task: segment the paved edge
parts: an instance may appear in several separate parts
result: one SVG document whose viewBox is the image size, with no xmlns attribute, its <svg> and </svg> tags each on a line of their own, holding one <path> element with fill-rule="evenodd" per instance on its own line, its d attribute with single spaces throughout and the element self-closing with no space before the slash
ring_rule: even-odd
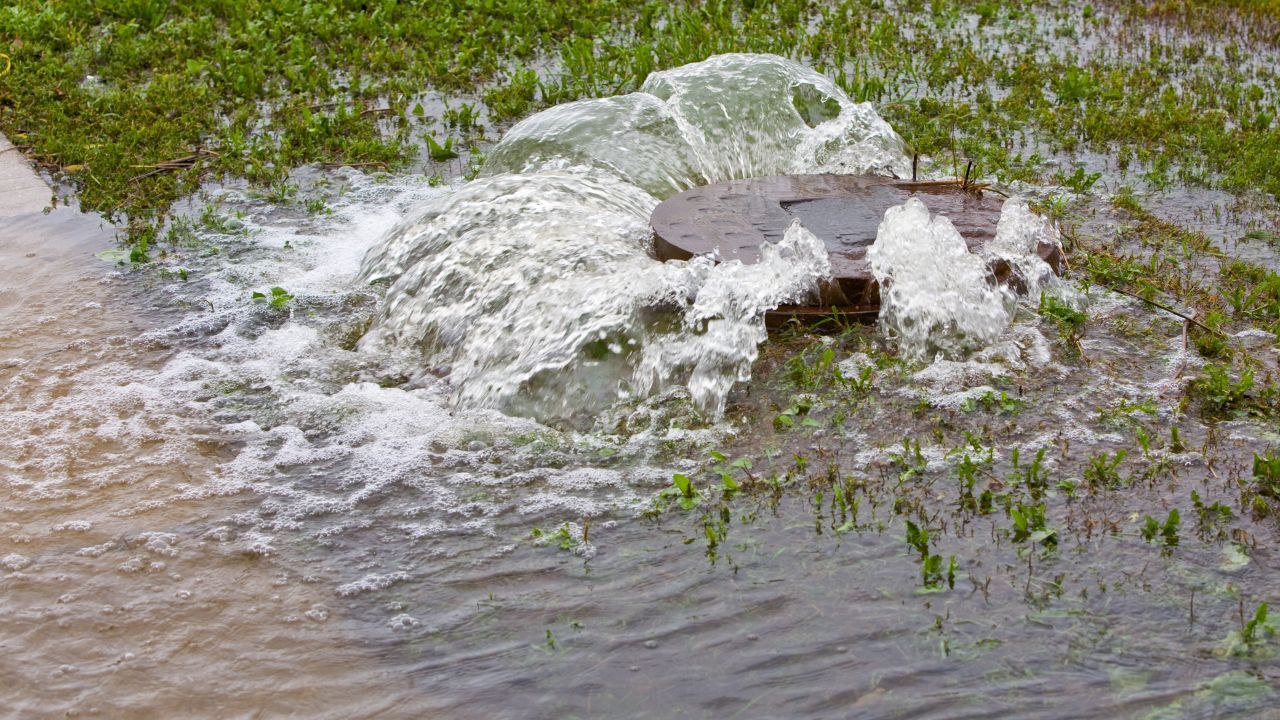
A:
<svg viewBox="0 0 1280 720">
<path fill-rule="evenodd" d="M 0 134 L 0 217 L 11 217 L 41 212 L 51 204 L 52 193 L 49 187 L 36 175 L 23 156 L 1 132 Z"/>
</svg>

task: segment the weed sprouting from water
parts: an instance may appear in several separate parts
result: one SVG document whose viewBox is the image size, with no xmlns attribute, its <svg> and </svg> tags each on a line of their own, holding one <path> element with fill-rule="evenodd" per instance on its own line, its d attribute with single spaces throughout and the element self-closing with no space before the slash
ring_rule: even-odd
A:
<svg viewBox="0 0 1280 720">
<path fill-rule="evenodd" d="M 1245 494 L 1255 515 L 1260 516 L 1274 515 L 1276 505 L 1280 504 L 1280 456 L 1269 450 L 1264 454 L 1254 453 L 1251 476 L 1245 486 Z"/>
<path fill-rule="evenodd" d="M 1057 546 L 1058 540 L 1057 531 L 1048 527 L 1046 516 L 1046 505 L 1042 503 L 1036 504 L 1027 504 L 1020 502 L 1009 511 L 1013 523 L 1011 539 L 1016 543 L 1025 541 L 1029 541 L 1034 544 L 1041 544 L 1047 548 L 1053 548 Z"/>
<path fill-rule="evenodd" d="M 672 477 L 672 486 L 664 491 L 660 497 L 674 499 L 677 506 L 686 511 L 694 509 L 701 501 L 701 494 L 694 485 L 692 480 L 686 475 L 676 472 Z"/>
<path fill-rule="evenodd" d="M 531 530 L 529 536 L 534 543 L 540 545 L 551 544 L 563 551 L 571 551 L 580 545 L 582 540 L 571 531 L 569 524 L 565 523 L 558 527 L 553 531 L 548 532 L 536 527 Z"/>
<path fill-rule="evenodd" d="M 1038 497 L 1042 494 L 1048 483 L 1048 478 L 1044 471 L 1043 466 L 1047 448 L 1040 448 L 1031 462 L 1024 467 L 1019 464 L 1019 448 L 1014 448 L 1011 453 L 1011 462 L 1014 473 L 1012 481 L 1025 487 L 1029 490 L 1033 498 Z"/>
<path fill-rule="evenodd" d="M 891 464 L 899 470 L 897 478 L 899 485 L 924 472 L 928 466 L 928 462 L 923 456 L 919 440 L 907 436 L 902 439 L 902 448 L 900 452 L 892 452 L 889 456 Z"/>
<path fill-rule="evenodd" d="M 1266 635 L 1271 635 L 1271 630 L 1266 624 L 1268 616 L 1268 607 L 1267 603 L 1261 603 L 1253 615 L 1243 626 L 1241 630 L 1241 639 L 1247 645 L 1252 646 L 1262 642 Z"/>
<path fill-rule="evenodd" d="M 931 554 L 929 549 L 930 535 L 928 530 L 920 527 L 910 520 L 906 520 L 906 542 L 920 555 L 922 585 L 925 590 L 940 590 L 945 582 L 948 588 L 954 588 L 957 565 L 954 555 L 950 556 L 944 571 L 942 555 Z"/>
<path fill-rule="evenodd" d="M 1250 392 L 1255 386 L 1253 371 L 1248 368 L 1244 369 L 1237 378 L 1233 378 L 1226 368 L 1218 364 L 1210 363 L 1205 366 L 1203 374 L 1191 383 L 1189 389 L 1192 395 L 1202 400 L 1204 414 L 1211 418 L 1223 418 L 1247 406 Z"/>
<path fill-rule="evenodd" d="M 1007 391 L 1002 391 L 997 395 L 995 391 L 989 391 L 980 396 L 968 398 L 961 404 L 960 409 L 966 412 L 970 412 L 980 409 L 990 412 L 1008 415 L 1016 414 L 1026 406 L 1025 401 L 1009 396 Z"/>
<path fill-rule="evenodd" d="M 1114 453 L 1102 452 L 1090 457 L 1089 462 L 1083 473 L 1084 478 L 1091 488 L 1102 489 L 1117 489 L 1127 485 L 1120 475 L 1118 468 L 1128 455 L 1128 450 L 1119 450 Z"/>
<path fill-rule="evenodd" d="M 1046 293 L 1042 293 L 1039 308 L 1040 315 L 1052 321 L 1055 325 L 1062 341 L 1072 347 L 1079 349 L 1079 342 L 1083 332 L 1087 317 L 1084 313 L 1077 310 L 1066 303 Z"/>
<path fill-rule="evenodd" d="M 251 296 L 251 300 L 267 303 L 273 308 L 278 309 L 283 309 L 288 306 L 290 302 L 294 300 L 294 296 L 283 288 L 278 287 L 271 287 L 267 294 L 259 291 L 254 291 Z"/>
<path fill-rule="evenodd" d="M 1180 524 L 1180 516 L 1176 508 L 1172 508 L 1165 521 L 1161 523 L 1149 515 L 1145 516 L 1141 536 L 1148 542 L 1153 542 L 1159 537 L 1165 547 L 1172 547 L 1178 544 L 1178 532 Z"/>
</svg>

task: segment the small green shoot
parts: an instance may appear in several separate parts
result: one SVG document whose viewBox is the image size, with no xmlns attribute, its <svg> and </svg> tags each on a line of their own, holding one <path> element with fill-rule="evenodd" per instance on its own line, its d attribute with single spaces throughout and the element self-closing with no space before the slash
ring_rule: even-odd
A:
<svg viewBox="0 0 1280 720">
<path fill-rule="evenodd" d="M 1057 531 L 1048 527 L 1046 519 L 1046 507 L 1044 503 L 1030 505 L 1019 503 L 1010 509 L 1010 515 L 1013 521 L 1013 533 L 1012 538 L 1014 542 L 1028 541 L 1041 544 L 1047 547 L 1057 547 Z"/>
<path fill-rule="evenodd" d="M 571 531 L 567 522 L 550 533 L 534 526 L 529 535 L 536 545 L 544 545 L 553 543 L 561 550 L 570 551 L 579 544 L 579 540 Z"/>
<path fill-rule="evenodd" d="M 665 507 L 667 501 L 673 500 L 678 507 L 686 512 L 692 510 L 700 504 L 702 496 L 688 476 L 681 473 L 675 473 L 672 477 L 672 485 L 661 491 L 655 499 L 655 510 L 661 512 Z"/>
<path fill-rule="evenodd" d="M 1208 529 L 1220 523 L 1224 523 L 1234 518 L 1234 512 L 1227 506 L 1215 501 L 1212 505 L 1206 505 L 1197 491 L 1192 489 L 1190 497 L 1197 514 L 1197 523 L 1203 528 Z"/>
<path fill-rule="evenodd" d="M 272 287 L 269 291 L 269 295 L 256 291 L 253 292 L 251 298 L 255 301 L 261 301 L 269 303 L 270 306 L 276 309 L 284 309 L 295 297 L 283 288 L 278 287 Z"/>
<path fill-rule="evenodd" d="M 1273 633 L 1267 624 L 1268 606 L 1265 602 L 1259 605 L 1251 619 L 1243 625 L 1241 632 L 1241 640 L 1247 645 L 1252 646 L 1265 640 L 1264 636 Z"/>
<path fill-rule="evenodd" d="M 1007 415 L 1017 414 L 1025 405 L 1025 401 L 1010 397 L 1004 390 L 997 396 L 994 391 L 989 391 L 980 396 L 967 398 L 960 407 L 963 412 L 972 412 L 980 408 L 988 412 L 994 412 Z"/>
<path fill-rule="evenodd" d="M 443 145 L 436 141 L 434 137 L 428 136 L 427 141 L 429 155 L 431 159 L 437 162 L 443 162 L 448 160 L 455 159 L 459 156 L 454 147 L 453 137 L 447 137 Z"/>
<path fill-rule="evenodd" d="M 954 555 L 950 557 L 944 572 L 942 555 L 930 554 L 929 549 L 930 534 L 928 530 L 918 526 L 913 522 L 907 519 L 906 541 L 920 555 L 922 582 L 926 590 L 936 590 L 941 589 L 945 577 L 946 586 L 953 589 L 957 567 Z"/>
<path fill-rule="evenodd" d="M 928 530 L 918 527 L 914 522 L 907 520 L 906 542 L 910 545 L 921 555 L 922 559 L 927 558 L 928 554 L 929 534 Z"/>
<path fill-rule="evenodd" d="M 1040 315 L 1054 323 L 1058 331 L 1059 337 L 1066 343 L 1073 346 L 1077 346 L 1083 332 L 1087 317 L 1084 313 L 1076 310 L 1068 304 L 1046 293 L 1042 293 L 1038 311 Z"/>
<path fill-rule="evenodd" d="M 1189 387 L 1191 394 L 1203 400 L 1203 413 L 1211 417 L 1224 417 L 1239 409 L 1244 405 L 1247 395 L 1254 385 L 1254 378 L 1251 368 L 1243 370 L 1238 380 L 1233 380 L 1225 368 L 1217 363 L 1210 363 L 1205 366 L 1203 374 L 1192 382 Z"/>
<path fill-rule="evenodd" d="M 1128 450 L 1117 450 L 1114 455 L 1104 451 L 1089 458 L 1089 464 L 1083 472 L 1083 476 L 1092 489 L 1098 487 L 1112 489 L 1123 487 L 1124 483 L 1118 470 L 1119 466 L 1127 456 Z"/>
<path fill-rule="evenodd" d="M 1163 524 L 1158 521 L 1150 515 L 1145 515 L 1144 525 L 1140 532 L 1146 542 L 1154 542 L 1158 536 L 1165 547 L 1172 547 L 1177 545 L 1179 541 L 1178 531 L 1180 524 L 1180 516 L 1177 508 L 1172 508 Z"/>
</svg>

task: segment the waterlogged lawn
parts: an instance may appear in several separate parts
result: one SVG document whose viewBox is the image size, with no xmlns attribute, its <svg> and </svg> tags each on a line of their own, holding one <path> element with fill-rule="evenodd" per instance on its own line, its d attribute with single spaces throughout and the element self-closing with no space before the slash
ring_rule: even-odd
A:
<svg viewBox="0 0 1280 720">
<path fill-rule="evenodd" d="M 716 2 L 530 1 L 329 2 L 313 0 L 196 1 L 134 0 L 108 2 L 17 0 L 0 9 L 0 128 L 35 162 L 77 193 L 81 206 L 129 223 L 133 239 L 149 240 L 173 203 L 213 178 L 246 178 L 279 203 L 295 200 L 287 173 L 302 164 L 319 163 L 420 171 L 444 178 L 475 172 L 489 143 L 506 125 L 546 105 L 634 90 L 649 72 L 729 51 L 772 52 L 796 58 L 829 74 L 857 99 L 872 101 L 937 172 L 961 172 L 969 160 L 985 178 L 1054 182 L 1083 193 L 1098 180 L 1098 168 L 1052 162 L 1085 151 L 1100 153 L 1145 184 L 1164 187 L 1176 182 L 1280 193 L 1280 124 L 1277 114 L 1280 5 L 1272 1 L 1002 3 L 974 0 Z"/>
<path fill-rule="evenodd" d="M 1280 274 L 1280 0 L 1001 3 L 977 0 L 664 2 L 522 0 L 113 2 L 12 0 L 0 9 L 0 129 L 80 202 L 127 226 L 132 246 L 112 254 L 184 289 L 186 308 L 214 313 L 203 284 L 237 258 L 243 268 L 298 251 L 241 241 L 282 216 L 303 226 L 342 206 L 340 164 L 451 181 L 474 174 L 504 128 L 549 104 L 633 91 L 649 72 L 733 51 L 780 53 L 816 67 L 890 120 L 933 175 L 966 172 L 1027 195 L 1062 228 L 1077 305 L 1050 296 L 1020 308 L 1008 343 L 987 362 L 918 364 L 900 356 L 876 327 L 853 324 L 819 338 L 800 328 L 774 334 L 714 429 L 679 397 L 610 409 L 591 434 L 538 427 L 504 445 L 485 435 L 431 448 L 436 471 L 464 488 L 480 460 L 495 473 L 660 467 L 638 485 L 644 515 L 557 505 L 501 520 L 507 560 L 493 559 L 493 536 L 444 536 L 445 554 L 427 536 L 387 542 L 387 512 L 335 542 L 323 513 L 308 519 L 317 539 L 297 542 L 329 563 L 345 552 L 351 572 L 372 573 L 371 547 L 386 555 L 363 611 L 384 631 L 389 666 L 438 679 L 471 714 L 510 712 L 510 696 L 472 692 L 476 686 L 539 688 L 545 703 L 528 716 L 639 717 L 658 692 L 686 716 L 812 715 L 1060 717 L 1064 701 L 1091 717 L 1254 717 L 1274 706 L 1280 675 L 1280 584 L 1273 571 L 1280 510 Z M 282 278 L 264 277 L 242 292 L 262 326 L 323 321 L 345 351 L 365 332 L 374 296 L 335 305 Z M 284 394 L 231 376 L 208 386 L 216 407 L 275 426 Z M 224 205 L 210 183 L 246 183 L 251 191 Z M 498 483 L 471 487 L 468 503 L 498 503 Z M 306 419 L 321 437 L 343 418 Z M 376 380 L 385 389 L 409 383 L 398 370 Z M 413 495 L 399 490 L 384 494 L 389 507 Z M 335 369 L 332 382 L 343 387 L 355 371 Z"/>
</svg>

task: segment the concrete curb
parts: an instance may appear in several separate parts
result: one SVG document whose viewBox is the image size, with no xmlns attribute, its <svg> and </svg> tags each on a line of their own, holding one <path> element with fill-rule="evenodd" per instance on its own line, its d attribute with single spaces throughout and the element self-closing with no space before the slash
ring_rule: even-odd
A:
<svg viewBox="0 0 1280 720">
<path fill-rule="evenodd" d="M 0 133 L 0 218 L 11 217 L 42 212 L 51 203 L 52 191 L 35 173 L 22 155 L 9 141 L 4 135 Z"/>
</svg>

